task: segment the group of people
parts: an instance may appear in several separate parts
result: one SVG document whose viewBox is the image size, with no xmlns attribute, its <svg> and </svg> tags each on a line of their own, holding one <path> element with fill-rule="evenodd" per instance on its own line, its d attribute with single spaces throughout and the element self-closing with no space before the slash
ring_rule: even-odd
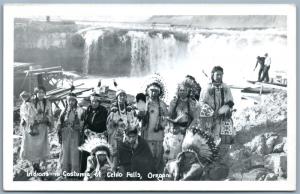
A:
<svg viewBox="0 0 300 194">
<path fill-rule="evenodd" d="M 46 90 L 42 87 L 37 88 L 33 100 L 28 92 L 22 92 L 20 96 L 24 100 L 20 110 L 21 120 L 21 126 L 24 130 L 21 158 L 32 162 L 35 171 L 40 172 L 43 165 L 49 155 L 49 144 L 48 133 L 56 130 L 61 147 L 60 158 L 61 171 L 72 176 L 62 178 L 69 180 L 153 180 L 164 171 L 167 161 L 164 156 L 167 151 L 164 145 L 168 133 L 184 138 L 189 128 L 195 127 L 209 135 L 216 145 L 227 144 L 232 144 L 234 133 L 231 115 L 234 104 L 230 88 L 223 81 L 223 67 L 215 66 L 211 72 L 211 81 L 203 91 L 193 76 L 187 76 L 178 85 L 176 94 L 168 106 L 164 101 L 166 90 L 162 80 L 158 76 L 154 76 L 148 83 L 144 93 L 137 94 L 135 104 L 128 104 L 126 90 L 117 90 L 116 99 L 107 110 L 101 103 L 102 99 L 101 94 L 93 93 L 90 98 L 90 105 L 86 107 L 81 107 L 74 93 L 68 93 L 65 108 L 61 113 L 55 126 L 50 102 L 45 98 Z M 181 148 L 174 155 L 173 159 L 180 154 Z M 73 176 L 75 172 L 80 175 L 81 176 Z M 192 153 L 200 153 L 195 149 Z M 193 150 L 193 146 L 187 150 Z M 196 157 L 201 159 L 202 155 Z"/>
</svg>

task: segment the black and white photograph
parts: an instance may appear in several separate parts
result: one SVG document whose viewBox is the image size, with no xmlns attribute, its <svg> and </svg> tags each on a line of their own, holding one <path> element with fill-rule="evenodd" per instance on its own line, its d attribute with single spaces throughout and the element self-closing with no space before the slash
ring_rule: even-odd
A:
<svg viewBox="0 0 300 194">
<path fill-rule="evenodd" d="M 151 4 L 51 4 L 6 4 L 4 8 L 4 79 L 3 107 L 4 105 L 3 150 L 4 190 L 120 191 L 193 191 L 210 190 L 220 191 L 237 190 L 250 191 L 257 190 L 290 191 L 296 188 L 296 29 L 296 8 L 292 5 L 267 5 Z"/>
</svg>

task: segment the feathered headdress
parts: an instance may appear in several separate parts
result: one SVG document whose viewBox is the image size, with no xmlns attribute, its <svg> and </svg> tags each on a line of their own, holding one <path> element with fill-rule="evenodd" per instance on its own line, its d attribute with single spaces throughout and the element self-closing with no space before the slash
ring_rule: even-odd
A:
<svg viewBox="0 0 300 194">
<path fill-rule="evenodd" d="M 199 100 L 200 93 L 201 91 L 201 87 L 200 85 L 193 76 L 189 75 L 188 74 L 185 78 L 185 82 L 184 80 L 185 83 L 184 83 L 186 87 L 187 87 L 191 90 L 191 94 L 198 100 Z"/>
<path fill-rule="evenodd" d="M 195 151 L 197 153 L 198 157 L 202 164 L 209 164 L 216 160 L 217 159 L 219 150 L 214 141 L 213 137 L 209 135 L 209 134 L 205 132 L 200 130 L 200 128 L 194 126 L 192 127 L 187 129 L 186 135 L 183 141 L 182 146 L 182 151 L 186 151 L 191 150 Z"/>
<path fill-rule="evenodd" d="M 145 84 L 146 85 L 145 88 L 145 92 L 147 95 L 147 91 L 151 86 L 155 86 L 159 88 L 160 90 L 160 98 L 163 99 L 167 98 L 167 92 L 166 85 L 163 79 L 160 74 L 156 73 L 154 75 L 150 76 L 147 80 Z"/>
<path fill-rule="evenodd" d="M 87 138 L 84 143 L 84 144 L 78 147 L 79 150 L 82 151 L 86 151 L 92 154 L 94 154 L 98 151 L 101 150 L 105 150 L 107 153 L 108 157 L 110 157 L 112 153 L 112 148 L 108 142 L 107 143 L 106 137 L 102 134 L 97 133 L 90 131 L 92 130 L 87 129 L 85 132 L 86 136 L 87 134 Z"/>
</svg>

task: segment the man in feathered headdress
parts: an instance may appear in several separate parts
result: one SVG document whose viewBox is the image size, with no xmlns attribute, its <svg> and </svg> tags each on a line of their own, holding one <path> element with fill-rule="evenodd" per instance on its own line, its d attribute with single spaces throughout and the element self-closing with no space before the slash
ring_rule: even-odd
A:
<svg viewBox="0 0 300 194">
<path fill-rule="evenodd" d="M 143 137 L 148 143 L 152 152 L 156 169 L 158 172 L 162 172 L 164 164 L 163 159 L 163 149 L 164 129 L 167 123 L 165 117 L 167 116 L 168 112 L 166 104 L 162 100 L 166 92 L 166 90 L 163 83 L 159 77 L 155 77 L 150 80 L 146 88 L 146 97 L 147 95 L 146 104 L 146 111 L 144 116 L 143 114 L 143 118 L 142 135 Z"/>
<path fill-rule="evenodd" d="M 173 176 L 171 180 L 201 180 L 203 173 L 207 167 L 215 162 L 218 156 L 218 149 L 215 144 L 212 137 L 206 132 L 202 131 L 200 127 L 196 127 L 192 126 L 192 127 L 188 128 L 187 132 L 182 144 L 182 151 L 177 155 L 176 159 L 168 162 L 165 168 L 165 173 L 169 173 Z"/>
<path fill-rule="evenodd" d="M 85 181 L 96 181 L 109 180 L 108 173 L 113 171 L 112 170 L 112 165 L 113 165 L 111 161 L 112 148 L 111 147 L 103 136 L 99 136 L 97 135 L 91 134 L 82 146 L 79 147 L 79 150 L 88 152 L 90 155 L 87 159 L 87 166 L 85 171 L 86 175 L 84 178 Z"/>
</svg>

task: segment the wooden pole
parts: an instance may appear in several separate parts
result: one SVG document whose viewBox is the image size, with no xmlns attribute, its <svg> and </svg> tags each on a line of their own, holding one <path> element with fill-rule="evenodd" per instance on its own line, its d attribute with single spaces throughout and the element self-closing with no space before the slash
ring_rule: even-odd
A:
<svg viewBox="0 0 300 194">
<path fill-rule="evenodd" d="M 260 92 L 260 97 L 262 95 L 263 89 L 263 85 L 261 85 Z"/>
</svg>

